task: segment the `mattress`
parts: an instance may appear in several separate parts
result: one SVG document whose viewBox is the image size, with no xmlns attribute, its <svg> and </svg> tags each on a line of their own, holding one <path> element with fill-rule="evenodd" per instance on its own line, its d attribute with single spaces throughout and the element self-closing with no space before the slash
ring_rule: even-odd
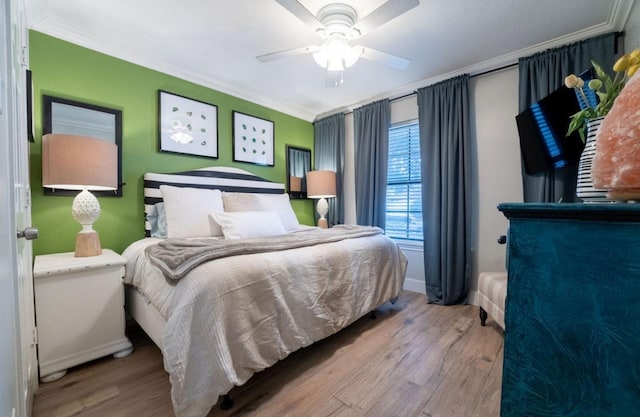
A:
<svg viewBox="0 0 640 417">
<path fill-rule="evenodd" d="M 395 243 L 383 234 L 282 251 L 235 256 L 211 261 L 197 267 L 177 282 L 167 279 L 145 257 L 145 248 L 160 241 L 153 238 L 142 239 L 129 246 L 123 254 L 127 260 L 125 282 L 137 288 L 166 322 L 161 339 L 165 369 L 169 374 L 172 386 L 172 398 L 175 414 L 180 417 L 201 417 L 206 415 L 219 396 L 226 393 L 234 386 L 243 384 L 255 373 L 270 366 L 295 351 L 338 331 L 400 293 L 406 271 L 407 259 Z"/>
</svg>

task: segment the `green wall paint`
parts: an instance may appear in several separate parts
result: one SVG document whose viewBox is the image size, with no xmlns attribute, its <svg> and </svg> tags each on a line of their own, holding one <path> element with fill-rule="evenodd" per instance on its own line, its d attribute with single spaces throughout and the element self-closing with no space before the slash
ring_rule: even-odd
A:
<svg viewBox="0 0 640 417">
<path fill-rule="evenodd" d="M 122 165 L 123 180 L 126 184 L 121 198 L 99 197 L 102 213 L 94 227 L 100 234 L 102 246 L 121 252 L 132 242 L 144 236 L 142 192 L 142 177 L 145 172 L 173 172 L 209 166 L 235 166 L 273 181 L 285 182 L 285 146 L 288 144 L 313 149 L 313 127 L 311 123 L 241 99 L 63 41 L 35 31 L 30 31 L 30 67 L 33 73 L 34 91 L 34 118 L 36 142 L 31 146 L 32 223 L 40 229 L 40 238 L 34 242 L 34 254 L 41 254 L 73 251 L 76 233 L 81 229 L 71 215 L 72 197 L 59 197 L 45 196 L 42 188 L 41 141 L 43 121 L 42 98 L 43 94 L 119 109 L 123 115 L 123 134 Z M 157 93 L 159 89 L 217 105 L 218 109 L 218 129 L 219 155 L 218 159 L 158 152 L 157 113 Z M 275 122 L 275 167 L 265 167 L 249 164 L 232 162 L 232 109 Z M 292 200 L 292 205 L 301 224 L 314 224 L 313 200 Z"/>
</svg>

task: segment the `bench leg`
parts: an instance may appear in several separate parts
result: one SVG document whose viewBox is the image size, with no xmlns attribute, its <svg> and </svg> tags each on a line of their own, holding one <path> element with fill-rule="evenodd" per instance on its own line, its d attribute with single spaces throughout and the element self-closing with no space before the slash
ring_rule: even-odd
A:
<svg viewBox="0 0 640 417">
<path fill-rule="evenodd" d="M 228 410 L 232 408 L 234 404 L 233 400 L 231 398 L 227 393 L 225 396 L 224 394 L 222 401 L 220 405 L 220 408 L 223 410 Z"/>
<path fill-rule="evenodd" d="M 481 323 L 481 326 L 486 326 L 486 322 L 488 315 L 486 311 L 481 307 L 479 307 L 479 315 Z"/>
</svg>

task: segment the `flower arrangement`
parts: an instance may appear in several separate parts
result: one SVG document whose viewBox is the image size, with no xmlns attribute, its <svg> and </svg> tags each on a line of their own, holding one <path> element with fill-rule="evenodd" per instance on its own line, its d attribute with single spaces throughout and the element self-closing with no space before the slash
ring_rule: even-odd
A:
<svg viewBox="0 0 640 417">
<path fill-rule="evenodd" d="M 613 80 L 596 62 L 592 61 L 591 62 L 596 72 L 596 78 L 589 81 L 588 87 L 596 93 L 599 99 L 599 103 L 594 107 L 589 106 L 589 102 L 584 91 L 584 80 L 574 74 L 568 75 L 565 79 L 565 86 L 569 88 L 574 88 L 580 94 L 587 106 L 587 107 L 572 115 L 567 134 L 567 137 L 577 130 L 583 142 L 585 142 L 585 125 L 588 120 L 593 118 L 606 116 L 610 110 L 615 100 L 629 78 L 633 76 L 640 67 L 640 48 L 624 55 L 617 60 L 613 67 L 615 74 Z"/>
</svg>

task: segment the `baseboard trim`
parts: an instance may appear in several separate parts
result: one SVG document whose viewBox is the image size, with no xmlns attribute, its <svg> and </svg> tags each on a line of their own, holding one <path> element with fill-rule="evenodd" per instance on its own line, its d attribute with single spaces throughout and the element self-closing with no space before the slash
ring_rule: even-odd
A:
<svg viewBox="0 0 640 417">
<path fill-rule="evenodd" d="M 426 294 L 426 289 L 425 284 L 423 280 L 416 279 L 407 277 L 404 282 L 403 287 L 404 290 L 406 290 L 419 293 Z"/>
<path fill-rule="evenodd" d="M 403 286 L 404 290 L 415 292 L 423 294 L 426 294 L 426 289 L 424 281 L 417 279 L 406 277 Z M 477 290 L 473 290 L 468 293 L 464 304 L 479 305 L 478 294 Z"/>
<path fill-rule="evenodd" d="M 479 305 L 478 297 L 478 293 L 477 290 L 473 290 L 468 293 L 465 303 L 467 304 L 474 305 Z"/>
</svg>

